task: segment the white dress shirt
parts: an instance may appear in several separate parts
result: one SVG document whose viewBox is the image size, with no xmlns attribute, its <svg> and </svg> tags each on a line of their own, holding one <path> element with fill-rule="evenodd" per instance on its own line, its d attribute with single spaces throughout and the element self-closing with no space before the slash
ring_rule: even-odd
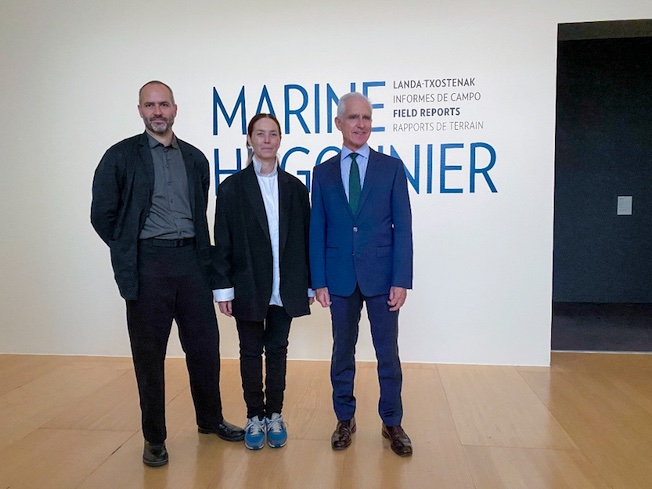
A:
<svg viewBox="0 0 652 489">
<path fill-rule="evenodd" d="M 279 246 L 279 206 L 278 183 L 278 160 L 274 167 L 273 171 L 267 174 L 262 174 L 261 169 L 262 165 L 254 155 L 253 160 L 254 169 L 262 196 L 267 218 L 269 232 L 272 250 L 273 266 L 272 294 L 268 304 L 272 305 L 283 306 L 280 295 L 280 269 Z M 230 301 L 235 298 L 235 293 L 234 288 L 228 288 L 226 289 L 217 289 L 213 291 L 214 299 L 217 302 Z"/>
<path fill-rule="evenodd" d="M 272 293 L 269 302 L 270 305 L 283 306 L 280 294 L 280 266 L 279 243 L 279 224 L 280 220 L 279 211 L 278 174 L 278 159 L 275 165 L 273 171 L 267 174 L 261 174 L 260 170 L 262 166 L 254 155 L 253 160 L 254 169 L 262 196 L 267 218 L 272 251 L 273 265 Z M 213 290 L 214 302 L 232 301 L 235 297 L 235 292 L 233 287 L 230 288 Z M 314 292 L 310 287 L 307 291 L 308 297 L 314 297 Z"/>
</svg>

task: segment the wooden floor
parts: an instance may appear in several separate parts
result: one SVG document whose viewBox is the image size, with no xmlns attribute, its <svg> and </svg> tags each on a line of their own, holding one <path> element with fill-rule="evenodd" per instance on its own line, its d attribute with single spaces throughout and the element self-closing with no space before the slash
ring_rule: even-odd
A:
<svg viewBox="0 0 652 489">
<path fill-rule="evenodd" d="M 378 389 L 374 364 L 360 364 L 357 372 L 358 429 L 351 447 L 338 453 L 330 449 L 329 439 L 335 423 L 330 400 L 328 363 L 290 361 L 284 414 L 289 430 L 289 444 L 281 449 L 246 450 L 242 443 L 229 443 L 197 433 L 183 359 L 167 360 L 168 433 L 169 465 L 156 470 L 141 464 L 142 441 L 135 383 L 130 359 L 114 358 L 0 355 L 0 489 L 68 489 L 191 488 L 195 489 L 240 488 L 318 488 L 559 489 L 607 488 L 627 489 L 652 488 L 652 356 L 554 353 L 551 368 L 529 368 L 447 365 L 404 365 L 404 427 L 411 436 L 415 451 L 413 458 L 403 459 L 393 454 L 380 433 L 380 423 L 376 412 Z M 223 361 L 222 388 L 225 418 L 243 425 L 244 412 L 237 361 Z"/>
</svg>

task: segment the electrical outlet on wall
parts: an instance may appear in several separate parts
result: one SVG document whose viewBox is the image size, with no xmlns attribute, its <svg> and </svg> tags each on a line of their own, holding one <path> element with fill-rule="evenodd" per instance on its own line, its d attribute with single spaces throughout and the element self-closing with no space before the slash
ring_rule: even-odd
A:
<svg viewBox="0 0 652 489">
<path fill-rule="evenodd" d="M 617 207 L 617 215 L 632 215 L 632 196 L 618 196 Z"/>
</svg>

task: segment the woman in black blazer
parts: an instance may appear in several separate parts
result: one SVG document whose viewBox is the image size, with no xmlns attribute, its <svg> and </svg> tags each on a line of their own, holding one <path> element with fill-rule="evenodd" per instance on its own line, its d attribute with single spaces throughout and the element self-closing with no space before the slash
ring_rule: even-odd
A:
<svg viewBox="0 0 652 489">
<path fill-rule="evenodd" d="M 263 448 L 266 442 L 273 448 L 283 447 L 287 441 L 287 430 L 281 414 L 285 387 L 288 339 L 292 318 L 309 314 L 313 299 L 310 284 L 308 245 L 310 211 L 308 190 L 300 180 L 279 167 L 277 154 L 281 141 L 280 124 L 274 115 L 261 113 L 254 116 L 248 124 L 247 144 L 250 150 L 249 162 L 246 168 L 219 183 L 215 219 L 215 265 L 218 289 L 213 292 L 222 314 L 235 317 L 240 341 L 240 365 L 248 420 L 245 430 L 245 446 L 253 450 Z M 265 357 L 265 380 L 263 389 L 263 353 Z"/>
</svg>

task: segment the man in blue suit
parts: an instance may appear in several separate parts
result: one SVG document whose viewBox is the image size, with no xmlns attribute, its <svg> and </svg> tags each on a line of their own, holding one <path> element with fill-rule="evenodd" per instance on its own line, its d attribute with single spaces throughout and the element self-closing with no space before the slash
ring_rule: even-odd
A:
<svg viewBox="0 0 652 489">
<path fill-rule="evenodd" d="M 334 408 L 338 423 L 331 439 L 332 449 L 343 449 L 351 444 L 351 436 L 356 430 L 355 417 L 356 400 L 354 396 L 355 356 L 362 306 L 366 304 L 378 366 L 380 389 L 379 413 L 383 423 L 382 435 L 389 439 L 392 450 L 400 456 L 411 456 L 413 445 L 401 426 L 403 412 L 401 398 L 402 373 L 398 350 L 398 314 L 406 299 L 408 289 L 412 288 L 413 256 L 410 204 L 404 167 L 401 161 L 374 151 L 366 144 L 371 133 L 372 109 L 369 100 L 355 91 L 340 97 L 335 123 L 344 138 L 341 153 L 314 168 L 310 233 L 310 262 L 313 288 L 319 303 L 331 310 L 333 338 L 331 369 Z"/>
</svg>

